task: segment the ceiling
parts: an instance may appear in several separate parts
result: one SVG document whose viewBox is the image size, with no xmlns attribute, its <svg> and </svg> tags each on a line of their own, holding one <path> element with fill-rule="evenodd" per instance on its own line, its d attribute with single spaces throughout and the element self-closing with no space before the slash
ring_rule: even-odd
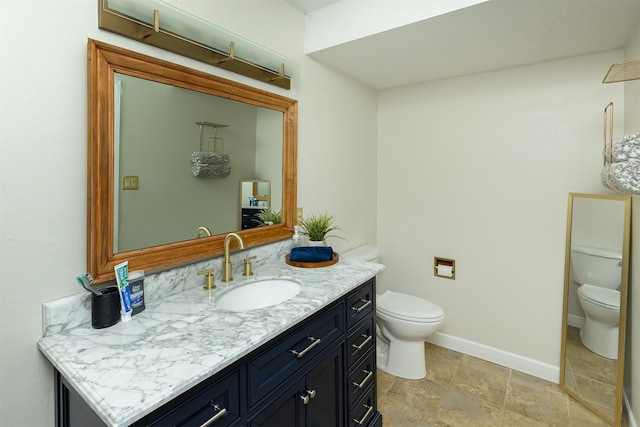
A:
<svg viewBox="0 0 640 427">
<path fill-rule="evenodd" d="M 561 58 L 623 48 L 638 24 L 640 17 L 640 0 L 491 0 L 486 2 L 353 40 L 348 40 L 314 52 L 306 52 L 310 57 L 354 77 L 366 85 L 377 90 L 463 75 L 512 67 Z M 307 19 L 313 19 L 313 11 L 329 6 L 338 11 L 338 2 L 350 0 L 287 0 L 307 14 Z"/>
</svg>

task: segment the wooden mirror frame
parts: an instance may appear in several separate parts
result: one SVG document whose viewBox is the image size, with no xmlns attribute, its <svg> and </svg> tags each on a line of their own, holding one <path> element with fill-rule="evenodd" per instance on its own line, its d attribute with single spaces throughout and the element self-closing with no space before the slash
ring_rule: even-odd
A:
<svg viewBox="0 0 640 427">
<path fill-rule="evenodd" d="M 121 73 L 283 112 L 282 195 L 282 224 L 236 232 L 244 239 L 246 248 L 292 237 L 297 200 L 297 101 L 292 99 L 162 60 L 90 39 L 88 43 L 88 156 L 87 221 L 87 268 L 97 283 L 114 279 L 114 266 L 123 261 L 129 261 L 129 270 L 143 270 L 151 272 L 223 254 L 224 234 L 117 253 L 113 252 L 114 218 L 114 72 Z"/>
<path fill-rule="evenodd" d="M 631 218 L 632 200 L 631 196 L 623 196 L 577 193 L 569 193 L 566 239 L 564 285 L 560 371 L 560 388 L 586 408 L 607 422 L 615 426 L 620 426 L 622 422 L 623 390 L 625 355 L 625 348 L 627 309 L 628 300 L 627 296 L 629 281 L 630 259 Z M 569 307 L 569 292 L 571 264 L 570 264 L 572 237 L 574 198 L 596 199 L 617 201 L 623 203 L 623 223 L 621 276 L 620 293 L 621 297 L 620 306 L 620 319 L 618 341 L 618 356 L 617 361 L 614 417 L 611 418 L 596 406 L 588 401 L 571 387 L 566 384 L 567 358 L 567 331 Z"/>
</svg>

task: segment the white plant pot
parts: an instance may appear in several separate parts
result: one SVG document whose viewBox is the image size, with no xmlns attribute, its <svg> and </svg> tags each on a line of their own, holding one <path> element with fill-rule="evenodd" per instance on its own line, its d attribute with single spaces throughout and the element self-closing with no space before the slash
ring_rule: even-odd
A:
<svg viewBox="0 0 640 427">
<path fill-rule="evenodd" d="M 315 241 L 309 240 L 307 246 L 326 246 L 326 245 L 325 241 Z"/>
</svg>

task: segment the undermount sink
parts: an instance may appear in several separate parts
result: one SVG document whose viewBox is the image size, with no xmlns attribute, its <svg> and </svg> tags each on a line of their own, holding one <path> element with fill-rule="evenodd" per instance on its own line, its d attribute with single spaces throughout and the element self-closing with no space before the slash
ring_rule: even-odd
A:
<svg viewBox="0 0 640 427">
<path fill-rule="evenodd" d="M 216 298 L 215 303 L 217 308 L 233 311 L 246 311 L 259 309 L 275 305 L 285 301 L 293 297 L 299 293 L 301 289 L 300 284 L 294 280 L 282 278 L 277 278 L 273 279 L 261 279 L 253 281 L 225 291 Z"/>
</svg>

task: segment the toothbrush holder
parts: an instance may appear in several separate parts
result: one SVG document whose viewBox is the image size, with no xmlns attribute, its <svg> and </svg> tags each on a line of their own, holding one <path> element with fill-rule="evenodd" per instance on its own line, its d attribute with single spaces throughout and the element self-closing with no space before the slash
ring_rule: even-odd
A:
<svg viewBox="0 0 640 427">
<path fill-rule="evenodd" d="M 117 287 L 109 287 L 102 289 L 102 295 L 91 294 L 91 315 L 92 327 L 98 329 L 106 328 L 115 324 L 120 320 L 120 301 Z"/>
</svg>

